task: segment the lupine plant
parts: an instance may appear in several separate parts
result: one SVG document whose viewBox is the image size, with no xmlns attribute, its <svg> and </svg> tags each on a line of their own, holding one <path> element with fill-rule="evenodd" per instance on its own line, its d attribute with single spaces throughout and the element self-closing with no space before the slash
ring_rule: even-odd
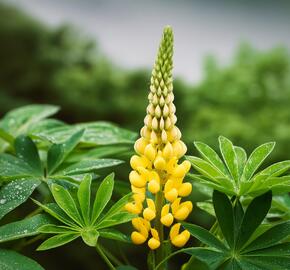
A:
<svg viewBox="0 0 290 270">
<path fill-rule="evenodd" d="M 83 123 L 71 125 L 49 117 L 58 111 L 57 107 L 49 105 L 30 105 L 9 112 L 0 122 L 0 244 L 4 243 L 0 251 L 0 269 L 11 270 L 40 270 L 45 269 L 35 261 L 20 254 L 25 247 L 36 242 L 38 252 L 74 244 L 76 239 L 83 239 L 82 243 L 94 249 L 105 264 L 104 269 L 96 265 L 96 269 L 127 270 L 146 269 L 150 270 L 167 269 L 200 270 L 290 270 L 290 201 L 289 197 L 290 187 L 290 160 L 278 162 L 259 169 L 275 147 L 273 142 L 266 143 L 256 148 L 248 157 L 244 149 L 235 145 L 223 136 L 219 137 L 220 154 L 205 143 L 195 142 L 195 146 L 201 157 L 185 156 L 187 149 L 177 125 L 176 109 L 174 103 L 172 71 L 173 65 L 173 33 L 171 27 L 165 27 L 152 74 L 144 124 L 138 139 L 135 133 L 105 122 Z M 111 247 L 112 241 L 126 245 L 138 245 L 147 261 L 147 265 L 132 263 L 130 254 L 123 252 L 117 253 Z M 192 222 L 198 207 L 214 220 L 209 230 Z M 31 211 L 24 215 L 18 207 L 23 203 Z M 185 260 L 172 262 L 176 255 L 182 253 Z M 130 158 L 130 172 L 126 172 L 125 161 Z M 201 194 L 199 201 L 195 200 L 192 194 Z M 103 241 L 110 241 L 108 246 Z"/>
</svg>

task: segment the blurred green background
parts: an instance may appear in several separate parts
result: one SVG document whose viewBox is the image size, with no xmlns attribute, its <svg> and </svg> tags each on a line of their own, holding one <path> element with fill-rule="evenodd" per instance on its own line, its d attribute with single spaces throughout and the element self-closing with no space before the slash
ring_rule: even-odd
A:
<svg viewBox="0 0 290 270">
<path fill-rule="evenodd" d="M 70 123 L 103 120 L 111 121 L 136 132 L 142 127 L 144 118 L 150 79 L 150 69 L 132 69 L 121 67 L 97 46 L 95 39 L 80 35 L 79 31 L 68 24 L 55 27 L 49 26 L 16 7 L 0 2 L 0 117 L 10 110 L 19 106 L 34 103 L 57 104 L 62 108 L 57 117 Z M 289 49 L 283 46 L 261 51 L 246 43 L 241 43 L 227 65 L 220 65 L 215 56 L 209 56 L 204 59 L 202 79 L 198 82 L 188 82 L 180 77 L 175 79 L 174 86 L 178 123 L 190 152 L 194 152 L 192 142 L 196 140 L 201 140 L 217 148 L 217 136 L 222 135 L 230 138 L 236 145 L 240 145 L 249 151 L 259 144 L 273 140 L 278 143 L 271 159 L 277 161 L 290 158 L 290 60 Z M 75 249 L 64 247 L 60 249 L 64 263 L 68 263 L 73 255 L 72 265 L 64 269 L 103 269 L 94 267 L 95 252 L 78 243 Z M 55 251 L 50 251 L 47 255 L 40 252 L 37 256 L 40 262 L 45 261 L 45 256 L 50 256 L 49 269 L 58 269 L 59 261 L 53 262 Z M 83 253 L 86 253 L 86 262 L 82 263 Z M 136 247 L 127 247 L 132 251 L 136 252 Z M 82 254 L 78 253 L 79 245 L 82 249 Z"/>
</svg>

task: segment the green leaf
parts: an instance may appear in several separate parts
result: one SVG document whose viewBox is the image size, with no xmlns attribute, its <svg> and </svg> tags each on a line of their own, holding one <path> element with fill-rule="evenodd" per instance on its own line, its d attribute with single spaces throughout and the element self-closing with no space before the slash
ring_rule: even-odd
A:
<svg viewBox="0 0 290 270">
<path fill-rule="evenodd" d="M 100 221 L 106 220 L 110 219 L 120 213 L 120 211 L 124 209 L 125 204 L 132 200 L 132 195 L 133 194 L 129 193 L 114 204 L 113 205 L 101 219 Z"/>
<path fill-rule="evenodd" d="M 191 156 L 186 156 L 186 158 L 189 162 L 190 161 L 194 168 L 202 174 L 210 178 L 215 181 L 216 181 L 216 177 L 223 177 L 223 174 L 208 162 L 204 160 L 197 157 Z"/>
<path fill-rule="evenodd" d="M 83 240 L 88 246 L 95 247 L 96 245 L 100 234 L 99 233 L 96 229 L 92 228 L 85 228 L 81 233 L 82 238 Z"/>
<path fill-rule="evenodd" d="M 99 229 L 101 229 L 117 225 L 131 221 L 133 218 L 137 217 L 137 215 L 129 213 L 125 211 L 122 211 L 120 212 L 110 216 L 109 218 L 102 218 L 101 221 L 98 222 L 96 226 Z"/>
<path fill-rule="evenodd" d="M 24 135 L 21 135 L 16 138 L 14 143 L 16 155 L 18 158 L 29 165 L 36 176 L 42 176 L 43 172 L 42 167 L 37 148 L 35 144 L 29 137 Z"/>
<path fill-rule="evenodd" d="M 84 133 L 84 130 L 79 130 L 63 143 L 61 144 L 55 144 L 50 148 L 48 152 L 47 163 L 48 173 L 49 175 L 53 173 L 66 158 L 77 145 L 80 141 Z"/>
<path fill-rule="evenodd" d="M 64 125 L 50 129 L 44 129 L 38 133 L 34 133 L 34 135 L 39 137 L 44 138 L 54 143 L 61 143 L 71 136 L 71 134 L 81 129 L 86 129 L 81 143 L 87 146 L 105 145 L 116 144 L 133 144 L 137 136 L 137 134 L 128 130 L 119 127 L 113 124 L 104 122 L 93 122 L 91 123 L 85 123 L 79 124 L 72 126 Z"/>
<path fill-rule="evenodd" d="M 124 234 L 119 231 L 115 230 L 111 228 L 109 229 L 103 229 L 99 231 L 101 237 L 113 240 L 121 241 L 122 242 L 131 243 L 131 238 L 128 236 Z"/>
<path fill-rule="evenodd" d="M 90 205 L 91 187 L 91 183 L 92 179 L 91 175 L 86 175 L 83 179 L 79 186 L 79 188 L 77 194 L 78 199 L 82 215 L 83 218 L 86 225 L 88 225 L 90 221 Z"/>
<path fill-rule="evenodd" d="M 31 259 L 11 250 L 8 250 L 0 249 L 0 269 L 3 270 L 45 270 L 38 263 Z"/>
<path fill-rule="evenodd" d="M 71 227 L 65 226 L 61 226 L 50 224 L 46 224 L 48 225 L 44 225 L 37 229 L 39 233 L 56 234 L 64 234 L 74 232 L 79 232 L 79 231 Z"/>
<path fill-rule="evenodd" d="M 41 183 L 39 180 L 31 179 L 27 179 L 23 180 L 16 180 L 9 183 L 0 189 L 0 219 L 8 213 L 26 201 L 33 192 L 37 186 Z"/>
<path fill-rule="evenodd" d="M 272 192 L 270 191 L 260 196 L 253 199 L 247 209 L 243 218 L 243 220 L 241 224 L 241 228 L 238 235 L 236 245 L 237 249 L 242 248 L 242 247 L 248 240 L 254 232 L 264 219 L 271 206 Z"/>
<path fill-rule="evenodd" d="M 17 178 L 33 176 L 34 172 L 30 166 L 21 160 L 16 157 L 9 154 L 1 153 L 0 154 L 0 170 L 1 172 L 0 179 L 3 178 L 13 179 Z"/>
<path fill-rule="evenodd" d="M 55 174 L 72 175 L 76 175 L 90 172 L 103 168 L 115 166 L 120 164 L 124 162 L 119 160 L 113 159 L 98 159 L 96 160 L 84 160 L 74 164 L 67 167 L 61 171 L 56 172 Z"/>
<path fill-rule="evenodd" d="M 11 134 L 17 135 L 25 133 L 35 124 L 41 120 L 54 114 L 59 110 L 59 107 L 51 105 L 46 105 L 40 104 L 42 105 L 33 104 L 35 105 L 29 105 L 18 108 L 7 113 L 1 121 L 0 126 L 2 128 Z"/>
<path fill-rule="evenodd" d="M 215 217 L 215 214 L 212 202 L 208 201 L 204 201 L 202 202 L 198 202 L 197 201 L 196 206 L 209 214 L 214 217 Z"/>
<path fill-rule="evenodd" d="M 194 144 L 197 149 L 203 158 L 207 161 L 223 174 L 226 176 L 230 175 L 227 169 L 222 161 L 216 152 L 210 147 L 206 144 L 201 142 L 194 142 Z"/>
<path fill-rule="evenodd" d="M 233 247 L 234 243 L 234 227 L 233 210 L 232 205 L 230 201 L 226 195 L 218 191 L 214 190 L 213 195 L 213 203 L 217 219 L 222 232 L 226 240 L 230 247 Z"/>
<path fill-rule="evenodd" d="M 234 146 L 234 152 L 235 150 L 238 165 L 239 177 L 242 175 L 244 168 L 245 165 L 247 160 L 247 154 L 243 148 L 236 146 Z"/>
<path fill-rule="evenodd" d="M 53 222 L 52 218 L 44 214 L 40 214 L 35 216 L 18 221 L 7 224 L 0 227 L 0 243 L 13 240 L 22 238 L 38 234 L 40 232 L 36 231 L 42 226 Z"/>
<path fill-rule="evenodd" d="M 209 248 L 203 248 L 195 247 L 191 248 L 181 249 L 182 252 L 193 256 L 197 258 L 203 262 L 207 264 L 210 270 L 215 270 L 225 258 L 225 257 L 224 253 L 216 251 L 215 249 Z"/>
<path fill-rule="evenodd" d="M 244 263 L 245 261 L 255 265 L 256 266 L 261 268 L 256 268 L 256 269 L 265 270 L 285 270 L 289 269 L 290 262 L 290 258 L 285 257 L 269 256 L 243 256 L 243 260 L 241 262 L 241 266 L 243 261 Z M 248 268 L 242 267 L 242 269 L 251 269 L 253 268 Z"/>
<path fill-rule="evenodd" d="M 114 174 L 112 173 L 105 178 L 100 185 L 97 191 L 93 207 L 93 210 L 91 218 L 91 223 L 94 224 L 102 212 L 109 201 L 112 195 L 113 190 L 114 186 Z"/>
<path fill-rule="evenodd" d="M 233 145 L 231 141 L 228 139 L 222 136 L 220 136 L 219 139 L 219 145 L 221 153 L 229 171 L 236 182 L 238 181 L 239 176 L 238 169 L 239 171 L 236 153 Z"/>
<path fill-rule="evenodd" d="M 253 252 L 247 252 L 247 256 L 270 256 L 285 257 L 289 257 L 290 260 L 290 242 L 286 242 L 284 243 L 283 243 L 268 247 L 268 248 L 261 249 L 252 251 Z"/>
<path fill-rule="evenodd" d="M 74 200 L 71 195 L 66 189 L 61 186 L 56 184 L 52 184 L 50 188 L 53 196 L 55 200 L 61 209 L 73 220 L 81 226 L 82 226 L 83 222 L 78 209 L 76 205 Z"/>
<path fill-rule="evenodd" d="M 284 239 L 290 235 L 290 221 L 287 221 L 274 226 L 265 232 L 257 238 L 247 246 L 245 247 L 244 252 L 248 252 L 253 250 L 265 248 L 269 247 L 279 242 Z"/>
<path fill-rule="evenodd" d="M 37 249 L 39 251 L 47 250 L 50 249 L 58 247 L 66 244 L 74 240 L 79 237 L 79 234 L 68 233 L 66 234 L 62 234 L 56 235 L 48 239 L 41 244 Z"/>
<path fill-rule="evenodd" d="M 55 203 L 51 203 L 44 205 L 39 202 L 35 200 L 33 200 L 34 202 L 46 212 L 58 220 L 65 224 L 66 224 L 71 227 L 78 228 L 78 225 L 75 224 L 73 220 L 71 220 L 61 208 Z"/>
<path fill-rule="evenodd" d="M 199 226 L 192 224 L 186 223 L 182 223 L 183 227 L 190 232 L 190 234 L 196 238 L 203 243 L 211 247 L 213 247 L 217 249 L 222 251 L 226 251 L 228 250 L 223 243 L 208 231 L 205 229 Z"/>
<path fill-rule="evenodd" d="M 249 181 L 250 179 L 263 162 L 272 151 L 275 145 L 275 143 L 274 142 L 270 142 L 261 145 L 254 150 L 247 161 L 243 171 L 242 180 L 245 181 Z"/>
<path fill-rule="evenodd" d="M 233 203 L 233 207 L 234 221 L 234 239 L 237 239 L 237 237 L 239 233 L 241 226 L 242 221 L 244 216 L 244 211 L 242 205 L 238 199 L 234 198 L 235 199 Z"/>
<path fill-rule="evenodd" d="M 90 150 L 87 149 L 83 151 L 80 150 L 72 152 L 66 159 L 67 162 L 72 163 L 78 162 L 80 160 L 89 160 L 103 158 L 110 157 L 114 156 L 118 154 L 129 152 L 130 149 L 129 146 L 118 145 L 114 145 L 112 146 L 99 146 Z"/>
<path fill-rule="evenodd" d="M 279 176 L 289 169 L 290 169 L 290 160 L 285 160 L 287 161 L 284 161 L 276 163 L 273 164 L 268 167 L 260 172 L 259 171 L 259 176 L 261 173 L 261 175 L 278 176 Z"/>
<path fill-rule="evenodd" d="M 83 140 L 84 142 L 89 143 L 95 145 L 106 145 L 111 144 L 130 143 L 130 144 L 134 143 L 135 139 L 136 139 L 137 135 L 136 133 L 119 127 L 118 126 L 108 122 L 92 122 L 90 123 L 83 123 L 76 125 L 79 128 L 86 129 Z"/>
</svg>

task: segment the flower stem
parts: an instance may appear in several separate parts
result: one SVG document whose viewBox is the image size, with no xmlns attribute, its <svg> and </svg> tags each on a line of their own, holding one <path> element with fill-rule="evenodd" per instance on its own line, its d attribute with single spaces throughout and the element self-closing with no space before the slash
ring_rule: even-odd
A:
<svg viewBox="0 0 290 270">
<path fill-rule="evenodd" d="M 158 232 L 160 240 L 160 247 L 156 250 L 155 255 L 155 264 L 158 265 L 164 258 L 164 252 L 163 248 L 164 242 L 164 230 L 163 225 L 160 220 L 161 218 L 161 211 L 163 206 L 164 196 L 162 191 L 159 191 L 156 195 L 156 199 L 155 203 L 156 207 L 156 222 L 155 227 Z"/>
<path fill-rule="evenodd" d="M 106 263 L 108 266 L 110 270 L 116 270 L 116 269 L 110 261 L 106 255 L 103 251 L 101 247 L 97 244 L 96 246 L 96 250 L 98 253 Z"/>
</svg>

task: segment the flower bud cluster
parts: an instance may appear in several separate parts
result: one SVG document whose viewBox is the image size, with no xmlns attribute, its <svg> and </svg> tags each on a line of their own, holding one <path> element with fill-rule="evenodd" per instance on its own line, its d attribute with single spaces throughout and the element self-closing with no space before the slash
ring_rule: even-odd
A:
<svg viewBox="0 0 290 270">
<path fill-rule="evenodd" d="M 164 31 L 162 41 L 160 45 L 157 59 L 153 68 L 149 96 L 148 95 L 149 104 L 147 108 L 147 114 L 144 120 L 144 125 L 140 133 L 141 137 L 137 140 L 134 147 L 137 154 L 132 156 L 130 163 L 133 170 L 130 173 L 129 178 L 133 195 L 133 202 L 128 203 L 126 206 L 127 211 L 140 215 L 133 219 L 132 223 L 135 230 L 131 235 L 132 241 L 136 244 L 142 244 L 148 240 L 148 245 L 152 250 L 157 249 L 160 245 L 160 232 L 155 227 L 158 222 L 167 227 L 170 227 L 169 237 L 172 244 L 178 247 L 185 245 L 190 236 L 189 232 L 185 230 L 180 233 L 180 223 L 177 223 L 186 219 L 192 210 L 192 203 L 189 201 L 182 202 L 182 198 L 188 196 L 192 190 L 191 184 L 183 181 L 184 177 L 190 169 L 190 164 L 187 160 L 179 164 L 178 161 L 186 153 L 187 149 L 185 145 L 181 140 L 181 132 L 175 124 L 177 120 L 175 112 L 172 78 L 173 34 L 171 28 L 167 27 Z M 161 206 L 156 204 L 157 194 L 161 194 L 162 202 Z"/>
</svg>

